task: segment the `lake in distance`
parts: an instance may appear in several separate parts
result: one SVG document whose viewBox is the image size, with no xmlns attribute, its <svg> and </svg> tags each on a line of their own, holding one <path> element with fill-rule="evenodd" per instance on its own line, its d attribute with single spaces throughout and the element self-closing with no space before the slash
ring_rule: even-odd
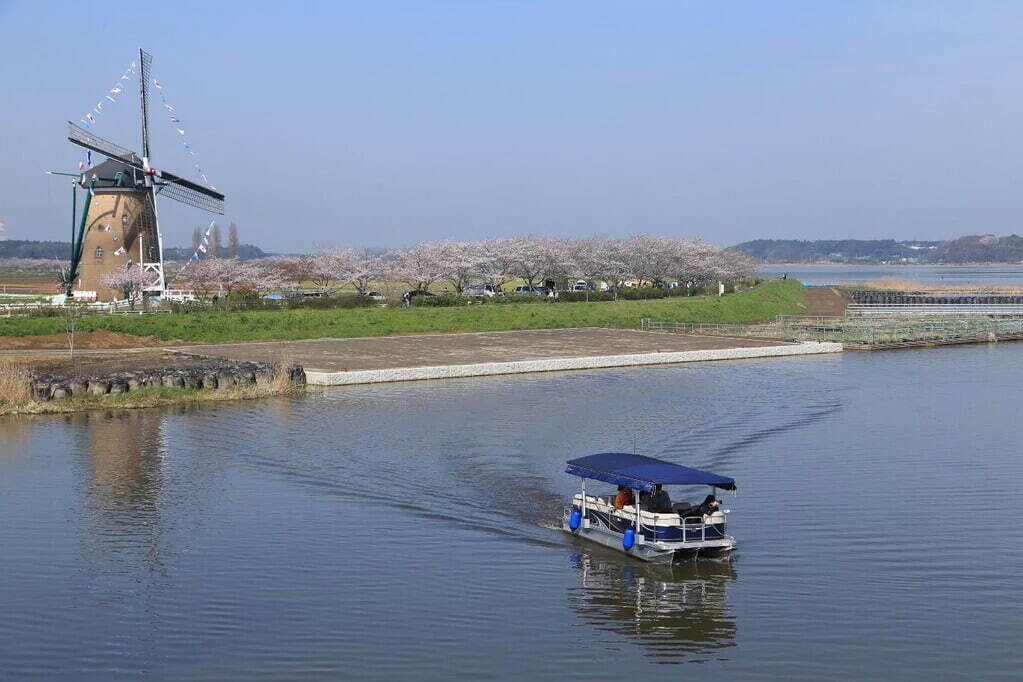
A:
<svg viewBox="0 0 1023 682">
<path fill-rule="evenodd" d="M 1023 668 L 1023 480 L 1022 344 L 1003 344 L 319 389 L 298 397 L 204 407 L 0 420 L 0 680 L 266 680 L 693 679 L 1019 679 Z M 738 496 L 724 495 L 739 548 L 732 563 L 701 562 L 689 567 L 653 567 L 578 541 L 559 530 L 561 507 L 579 483 L 563 473 L 565 459 L 605 450 L 633 450 L 737 478 Z M 674 500 L 696 501 L 707 489 L 672 490 Z"/>
</svg>

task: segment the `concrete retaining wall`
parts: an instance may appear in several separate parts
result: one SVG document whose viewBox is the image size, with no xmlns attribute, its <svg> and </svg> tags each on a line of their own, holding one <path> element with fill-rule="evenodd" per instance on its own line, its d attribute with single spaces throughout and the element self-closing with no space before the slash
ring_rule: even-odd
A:
<svg viewBox="0 0 1023 682">
<path fill-rule="evenodd" d="M 312 385 L 346 385 L 510 374 L 681 363 L 690 362 L 817 354 L 842 352 L 842 344 L 811 342 L 799 344 L 775 346 L 602 356 L 454 365 L 332 372 L 306 371 L 307 382 Z"/>
</svg>

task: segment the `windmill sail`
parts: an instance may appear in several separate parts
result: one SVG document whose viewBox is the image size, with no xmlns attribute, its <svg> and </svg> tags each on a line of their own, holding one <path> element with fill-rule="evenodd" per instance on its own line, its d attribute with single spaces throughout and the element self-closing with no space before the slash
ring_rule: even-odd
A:
<svg viewBox="0 0 1023 682">
<path fill-rule="evenodd" d="M 141 170 L 142 166 L 141 161 L 136 153 L 121 146 L 99 137 L 89 132 L 73 123 L 69 122 L 68 140 L 74 144 L 99 153 L 111 158 L 125 163 Z"/>
<path fill-rule="evenodd" d="M 213 213 L 224 215 L 224 195 L 168 172 L 158 172 L 158 178 L 164 183 L 157 183 L 160 188 L 158 192 L 160 196 L 165 196 L 185 204 Z"/>
<path fill-rule="evenodd" d="M 150 159 L 149 128 L 149 114 L 148 110 L 149 90 L 152 56 L 140 48 L 139 52 L 140 60 L 140 73 L 141 85 L 140 90 L 142 145 L 142 154 L 143 158 Z"/>
<path fill-rule="evenodd" d="M 157 171 L 157 176 L 162 182 L 158 183 L 160 195 L 209 212 L 224 215 L 224 195 L 167 171 Z M 124 163 L 139 170 L 144 170 L 141 161 L 136 153 L 93 134 L 70 122 L 68 139 L 73 143 Z"/>
</svg>

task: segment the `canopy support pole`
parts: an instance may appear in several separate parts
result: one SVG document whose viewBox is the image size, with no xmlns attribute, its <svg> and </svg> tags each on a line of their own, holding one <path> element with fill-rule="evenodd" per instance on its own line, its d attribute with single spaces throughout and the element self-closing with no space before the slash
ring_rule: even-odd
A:
<svg viewBox="0 0 1023 682">
<path fill-rule="evenodd" d="M 638 542 L 641 536 L 641 520 L 640 497 L 640 490 L 634 490 L 635 519 L 635 530 Z"/>
<path fill-rule="evenodd" d="M 581 506 L 582 524 L 584 528 L 586 525 L 586 515 L 587 511 L 586 502 L 586 490 L 585 479 L 581 478 Z"/>
</svg>

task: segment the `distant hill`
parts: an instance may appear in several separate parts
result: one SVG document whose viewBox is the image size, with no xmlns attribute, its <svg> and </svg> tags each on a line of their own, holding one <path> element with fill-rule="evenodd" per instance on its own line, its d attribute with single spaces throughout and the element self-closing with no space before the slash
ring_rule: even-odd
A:
<svg viewBox="0 0 1023 682">
<path fill-rule="evenodd" d="M 52 259 L 69 259 L 70 246 L 69 242 L 48 241 L 13 240 L 0 241 L 0 258 Z"/>
<path fill-rule="evenodd" d="M 257 246 L 246 244 L 239 244 L 239 260 L 247 260 L 263 258 L 273 255 L 265 252 Z M 171 247 L 164 249 L 164 259 L 169 260 L 182 261 L 190 258 L 195 250 L 191 247 Z"/>
<path fill-rule="evenodd" d="M 931 256 L 932 262 L 953 263 L 1016 263 L 1023 262 L 1023 238 L 1014 234 L 1009 236 L 1001 237 L 990 235 L 971 235 L 943 242 L 936 247 Z"/>
<path fill-rule="evenodd" d="M 938 246 L 944 242 L 932 241 L 859 240 L 779 240 L 764 239 L 745 242 L 730 248 L 746 254 L 762 263 L 913 263 L 934 262 L 934 254 Z"/>
<path fill-rule="evenodd" d="M 0 242 L 0 258 L 60 259 L 65 260 L 69 259 L 70 243 L 57 241 L 5 240 Z M 239 247 L 239 258 L 243 260 L 262 258 L 272 256 L 256 246 L 242 243 Z M 189 247 L 171 247 L 164 249 L 164 256 L 166 260 L 185 260 L 191 257 L 193 249 Z"/>
</svg>

